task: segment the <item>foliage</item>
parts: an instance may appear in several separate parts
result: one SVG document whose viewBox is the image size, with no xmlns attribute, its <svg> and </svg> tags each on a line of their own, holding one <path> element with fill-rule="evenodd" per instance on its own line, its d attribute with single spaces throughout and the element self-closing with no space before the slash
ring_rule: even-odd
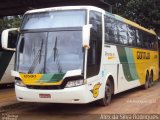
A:
<svg viewBox="0 0 160 120">
<path fill-rule="evenodd" d="M 16 28 L 20 26 L 20 22 L 22 17 L 19 15 L 15 16 L 10 16 L 4 17 L 1 19 L 0 20 L 0 31 L 3 31 L 4 29 L 11 28 L 15 28 L 16 26 Z"/>
<path fill-rule="evenodd" d="M 126 18 L 136 22 L 141 25 L 150 29 L 160 30 L 160 0 L 116 0 L 118 1 L 114 1 L 113 6 L 113 12 L 122 16 Z"/>
</svg>

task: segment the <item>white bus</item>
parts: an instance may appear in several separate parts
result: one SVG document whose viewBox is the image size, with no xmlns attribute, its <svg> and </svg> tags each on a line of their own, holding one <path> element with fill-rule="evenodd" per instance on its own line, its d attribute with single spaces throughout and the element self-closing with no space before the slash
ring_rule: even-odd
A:
<svg viewBox="0 0 160 120">
<path fill-rule="evenodd" d="M 68 103 L 87 103 L 98 100 L 101 105 L 107 105 L 110 103 L 112 95 L 119 93 L 123 91 L 143 85 L 145 88 L 149 88 L 158 77 L 158 58 L 157 41 L 155 32 L 146 29 L 133 22 L 119 16 L 107 12 L 99 8 L 91 6 L 68 6 L 64 7 L 57 7 L 27 11 L 24 16 L 19 32 L 18 42 L 16 52 L 16 62 L 15 68 L 12 74 L 15 78 L 15 86 L 16 96 L 19 101 L 28 102 Z M 3 41 L 3 48 L 10 49 L 6 45 L 9 41 L 5 38 Z M 5 30 L 3 35 L 7 36 L 8 34 Z"/>
<path fill-rule="evenodd" d="M 14 83 L 14 78 L 15 77 L 11 76 L 11 70 L 15 69 L 14 68 L 14 58 L 15 60 L 14 55 L 14 51 L 11 51 L 2 49 L 2 46 L 0 41 L 0 87 L 8 86 L 9 85 L 13 85 Z M 10 34 L 9 38 L 10 40 L 13 39 L 17 39 L 15 38 L 16 36 Z M 15 45 L 16 43 L 10 42 L 10 47 L 16 46 Z"/>
</svg>

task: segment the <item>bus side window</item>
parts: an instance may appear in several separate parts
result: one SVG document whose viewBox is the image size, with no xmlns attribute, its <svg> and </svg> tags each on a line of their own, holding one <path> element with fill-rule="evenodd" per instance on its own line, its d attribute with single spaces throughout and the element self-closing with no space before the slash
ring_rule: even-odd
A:
<svg viewBox="0 0 160 120">
<path fill-rule="evenodd" d="M 98 12 L 92 11 L 90 11 L 90 24 L 92 24 L 91 32 L 90 43 L 90 49 L 88 51 L 87 67 L 87 77 L 91 77 L 97 75 L 99 72 L 101 59 L 102 45 L 102 14 Z"/>
<path fill-rule="evenodd" d="M 147 33 L 143 31 L 142 33 L 143 39 L 143 48 L 148 49 L 150 47 L 149 44 L 149 38 L 148 34 L 145 34 Z"/>
<path fill-rule="evenodd" d="M 20 49 L 19 47 L 20 51 L 19 49 L 20 53 L 23 53 L 24 48 L 24 44 L 25 40 L 24 42 L 24 37 L 21 38 Z"/>
<path fill-rule="evenodd" d="M 156 50 L 158 49 L 158 40 L 156 36 L 152 36 L 154 40 L 152 41 L 154 41 L 153 44 L 153 49 Z"/>
<path fill-rule="evenodd" d="M 136 32 L 135 28 L 129 25 L 128 26 L 128 45 L 131 46 L 136 46 L 137 41 Z"/>
<path fill-rule="evenodd" d="M 105 17 L 105 43 L 118 43 L 118 34 L 117 25 L 117 21 L 110 17 L 106 16 Z"/>
<path fill-rule="evenodd" d="M 149 35 L 149 39 L 150 49 L 157 50 L 157 45 L 158 45 L 157 41 L 156 36 L 152 35 Z"/>
<path fill-rule="evenodd" d="M 137 43 L 137 47 L 142 47 L 142 44 L 143 40 L 141 31 L 138 29 L 136 31 Z"/>
<path fill-rule="evenodd" d="M 148 40 L 149 44 L 149 48 L 152 49 L 154 49 L 153 45 L 154 47 L 154 40 L 152 36 L 151 35 L 147 36 L 149 37 Z"/>
<path fill-rule="evenodd" d="M 128 38 L 127 33 L 127 25 L 119 21 L 117 21 L 118 33 L 119 33 L 118 36 L 119 40 L 119 44 L 126 45 L 128 44 L 128 41 L 127 36 Z"/>
</svg>

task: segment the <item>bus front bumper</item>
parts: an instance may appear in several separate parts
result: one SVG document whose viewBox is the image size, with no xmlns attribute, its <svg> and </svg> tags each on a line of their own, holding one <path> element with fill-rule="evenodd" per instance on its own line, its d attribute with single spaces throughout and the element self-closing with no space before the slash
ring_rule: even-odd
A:
<svg viewBox="0 0 160 120">
<path fill-rule="evenodd" d="M 44 90 L 30 89 L 26 87 L 22 87 L 15 85 L 16 96 L 18 101 L 27 102 L 37 102 L 54 103 L 74 103 L 79 104 L 92 102 L 94 100 L 91 91 L 87 89 L 86 85 L 84 85 L 76 87 L 62 89 L 56 90 Z M 40 95 L 45 95 L 45 97 L 40 97 Z"/>
</svg>

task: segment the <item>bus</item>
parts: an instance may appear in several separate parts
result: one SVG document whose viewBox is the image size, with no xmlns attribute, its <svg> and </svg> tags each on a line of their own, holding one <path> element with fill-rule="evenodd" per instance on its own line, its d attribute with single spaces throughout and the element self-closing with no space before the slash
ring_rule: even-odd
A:
<svg viewBox="0 0 160 120">
<path fill-rule="evenodd" d="M 158 80 L 158 71 L 159 73 L 158 60 L 159 57 L 158 52 L 156 33 L 141 26 L 131 21 L 117 15 L 109 13 L 100 8 L 92 6 L 66 6 L 64 7 L 56 7 L 41 9 L 27 11 L 24 15 L 22 23 L 19 30 L 15 61 L 15 68 L 12 72 L 12 74 L 15 78 L 15 90 L 18 101 L 27 102 L 63 103 L 75 103 L 80 104 L 89 103 L 95 101 L 104 106 L 108 105 L 111 101 L 112 96 L 121 92 L 140 86 L 142 86 L 147 89 L 152 86 L 154 81 Z M 10 41 L 4 37 L 3 42 L 3 49 L 10 49 L 7 45 Z M 8 36 L 8 32 L 4 31 L 4 36 Z"/>
<path fill-rule="evenodd" d="M 9 86 L 14 84 L 14 77 L 11 76 L 11 70 L 15 69 L 14 68 L 14 58 L 15 60 L 14 55 L 14 51 L 11 51 L 2 49 L 2 46 L 0 41 L 0 88 L 2 87 Z M 0 35 L 1 37 L 1 33 Z M 14 37 L 13 39 L 15 39 Z M 14 42 L 13 44 L 15 44 Z"/>
</svg>

